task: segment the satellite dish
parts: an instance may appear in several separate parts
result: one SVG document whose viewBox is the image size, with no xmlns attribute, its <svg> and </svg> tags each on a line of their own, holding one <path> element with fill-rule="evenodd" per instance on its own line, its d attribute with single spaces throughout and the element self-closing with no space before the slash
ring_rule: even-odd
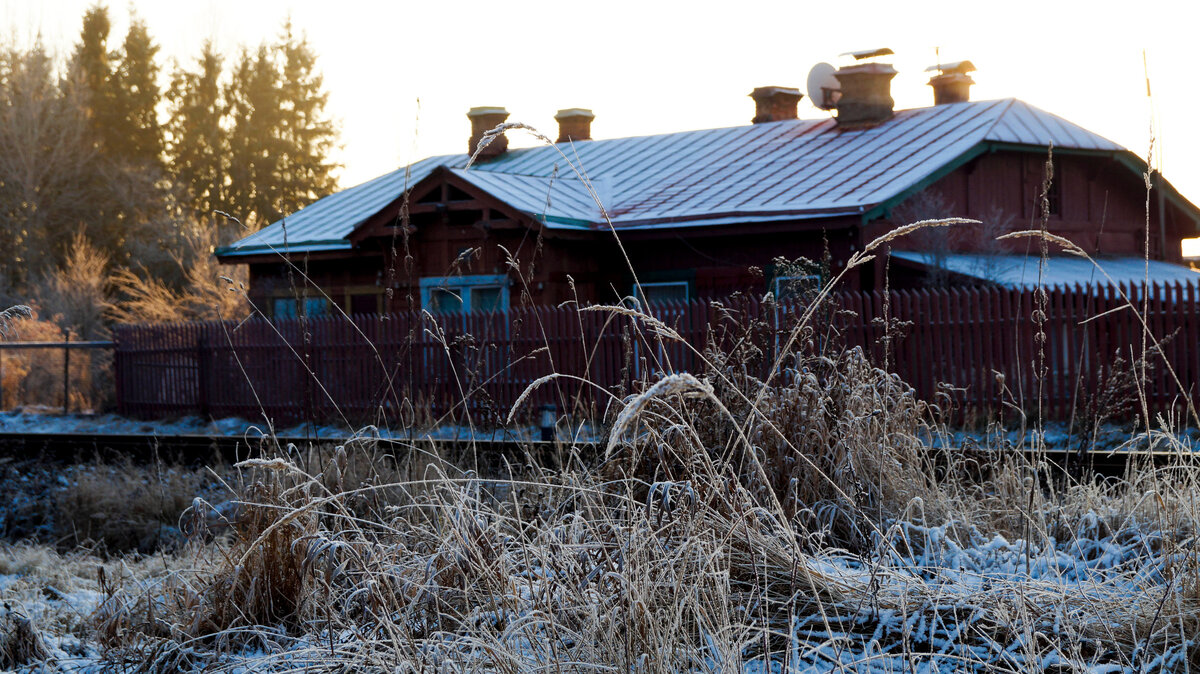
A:
<svg viewBox="0 0 1200 674">
<path fill-rule="evenodd" d="M 822 110 L 831 110 L 835 108 L 837 101 L 840 96 L 840 84 L 834 74 L 837 70 L 829 63 L 821 62 L 813 66 L 807 77 L 807 89 L 808 97 L 815 107 Z"/>
</svg>

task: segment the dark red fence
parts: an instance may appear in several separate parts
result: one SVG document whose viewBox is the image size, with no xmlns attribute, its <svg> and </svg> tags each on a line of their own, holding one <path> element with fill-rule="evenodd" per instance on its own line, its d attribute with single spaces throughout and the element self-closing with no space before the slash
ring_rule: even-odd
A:
<svg viewBox="0 0 1200 674">
<path fill-rule="evenodd" d="M 523 419 L 545 403 L 581 416 L 595 413 L 644 382 L 673 371 L 703 372 L 707 364 L 697 353 L 752 342 L 758 355 L 745 364 L 755 374 L 765 374 L 805 307 L 737 298 L 717 303 L 702 301 L 654 306 L 652 313 L 684 341 L 662 336 L 644 320 L 610 310 L 579 310 L 572 306 L 519 308 L 504 314 L 445 315 L 409 314 L 216 323 L 122 326 L 115 331 L 117 396 L 124 414 L 157 417 L 194 413 L 215 417 L 236 415 L 282 423 L 310 420 L 395 424 L 444 420 L 492 425 L 501 422 L 522 392 L 535 380 L 558 373 L 522 402 Z M 1033 411 L 1039 402 L 1046 416 L 1064 418 L 1119 380 L 1142 355 L 1145 334 L 1152 335 L 1143 391 L 1151 411 L 1185 410 L 1200 381 L 1200 299 L 1195 286 L 1171 285 L 1141 293 L 1141 288 L 1073 288 L 1046 291 L 1044 303 L 1034 292 L 993 288 L 836 294 L 814 316 L 811 342 L 818 348 L 862 347 L 875 362 L 897 372 L 926 399 L 947 402 L 962 416 L 1015 407 Z M 1130 310 L 1124 297 L 1132 297 L 1137 311 Z"/>
</svg>

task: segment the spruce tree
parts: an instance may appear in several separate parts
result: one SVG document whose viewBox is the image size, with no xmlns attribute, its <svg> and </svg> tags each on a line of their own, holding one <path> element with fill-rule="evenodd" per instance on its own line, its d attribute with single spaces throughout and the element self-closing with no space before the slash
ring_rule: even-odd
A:
<svg viewBox="0 0 1200 674">
<path fill-rule="evenodd" d="M 326 159 L 334 148 L 336 128 L 324 112 L 329 94 L 323 90 L 323 78 L 316 68 L 316 55 L 304 37 L 295 37 L 290 20 L 285 26 L 283 39 L 276 48 L 282 71 L 280 105 L 283 114 L 279 131 L 281 151 L 279 170 L 279 198 L 275 204 L 282 213 L 294 212 L 335 189 L 334 165 Z"/>
<path fill-rule="evenodd" d="M 155 60 L 159 48 L 152 40 L 145 24 L 136 15 L 131 17 L 130 26 L 122 46 L 119 62 L 114 72 L 112 89 L 113 106 L 111 125 L 105 132 L 107 151 L 121 162 L 134 166 L 161 169 L 164 146 L 163 130 L 158 122 L 158 108 L 162 99 L 158 82 L 159 68 Z"/>
<path fill-rule="evenodd" d="M 296 37 L 288 23 L 280 40 L 272 45 L 263 44 L 255 52 L 243 51 L 226 92 L 231 117 L 229 202 L 236 215 L 259 226 L 274 222 L 336 189 L 335 166 L 325 158 L 336 142 L 337 129 L 324 112 L 328 97 L 316 66 L 316 55 L 306 40 Z"/>
<path fill-rule="evenodd" d="M 223 124 L 227 110 L 222 88 L 223 59 L 210 41 L 205 41 L 193 71 L 176 66 L 168 93 L 170 115 L 167 125 L 171 175 L 186 217 L 211 222 L 215 210 L 228 210 L 226 183 L 229 167 L 229 139 Z"/>
<path fill-rule="evenodd" d="M 108 40 L 111 29 L 111 23 L 106 5 L 98 3 L 87 9 L 83 18 L 80 40 L 76 47 L 71 60 L 71 70 L 84 100 L 85 110 L 98 139 L 104 139 L 108 129 L 113 126 L 115 109 L 115 97 L 113 89 L 113 78 L 112 57 L 108 49 Z"/>
<path fill-rule="evenodd" d="M 281 214 L 274 202 L 279 196 L 278 167 L 282 152 L 278 131 L 282 124 L 279 94 L 279 74 L 269 47 L 263 44 L 254 52 L 244 49 L 226 92 L 230 113 L 230 168 L 229 203 L 233 214 L 252 226 L 262 226 L 277 219 Z"/>
<path fill-rule="evenodd" d="M 156 232 L 162 230 L 153 223 L 168 210 L 161 184 L 161 131 L 158 127 L 155 108 L 159 97 L 154 60 L 156 50 L 144 25 L 134 17 L 122 53 L 109 52 L 108 43 L 111 24 L 106 6 L 96 3 L 85 12 L 81 33 L 61 88 L 74 100 L 78 100 L 90 124 L 91 142 L 98 156 L 96 165 L 78 189 L 89 196 L 90 208 L 82 225 L 88 238 L 118 264 L 137 263 L 152 266 L 170 258 Z"/>
</svg>

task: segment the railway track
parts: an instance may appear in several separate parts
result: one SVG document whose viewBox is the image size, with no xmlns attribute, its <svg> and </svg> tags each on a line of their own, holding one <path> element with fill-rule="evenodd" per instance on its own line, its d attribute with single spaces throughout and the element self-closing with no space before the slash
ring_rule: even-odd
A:
<svg viewBox="0 0 1200 674">
<path fill-rule="evenodd" d="M 39 459 L 51 461 L 88 461 L 96 459 L 129 459 L 135 461 L 161 460 L 185 463 L 203 463 L 218 459 L 231 462 L 266 455 L 273 456 L 290 445 L 301 451 L 313 448 L 329 448 L 360 440 L 345 438 L 277 437 L 252 437 L 213 435 L 179 435 L 0 432 L 0 455 L 17 459 Z M 522 459 L 526 456 L 547 456 L 562 448 L 552 441 L 476 440 L 418 438 L 413 440 L 379 439 L 375 441 L 388 452 L 429 451 L 441 456 L 459 456 L 470 454 L 492 458 L 504 457 Z"/>
<path fill-rule="evenodd" d="M 265 437 L 210 435 L 179 435 L 0 432 L 0 455 L 16 459 L 37 459 L 51 461 L 88 461 L 96 459 L 146 461 L 160 460 L 192 464 L 222 460 L 230 462 L 264 455 L 273 456 L 291 445 L 302 453 L 312 448 L 329 450 L 338 445 L 361 440 L 347 438 Z M 554 442 L 519 440 L 479 440 L 418 438 L 413 440 L 381 439 L 374 441 L 386 451 L 398 455 L 413 451 L 426 451 L 441 457 L 478 457 L 482 463 L 500 467 L 504 460 L 520 463 L 531 457 L 535 460 L 552 459 L 564 453 L 563 446 Z M 1090 473 L 1111 476 L 1122 475 L 1130 459 L 1164 465 L 1181 459 L 1179 454 L 1167 452 L 1149 452 L 1083 453 L 1054 449 L 1044 452 L 1045 459 L 1055 467 L 1075 474 Z M 576 443 L 576 448 L 585 453 L 595 451 L 594 443 Z M 1184 457 L 1183 461 L 1194 467 L 1200 467 L 1200 453 L 1195 457 Z M 987 461 L 987 454 L 976 452 L 968 457 L 975 461 Z"/>
</svg>

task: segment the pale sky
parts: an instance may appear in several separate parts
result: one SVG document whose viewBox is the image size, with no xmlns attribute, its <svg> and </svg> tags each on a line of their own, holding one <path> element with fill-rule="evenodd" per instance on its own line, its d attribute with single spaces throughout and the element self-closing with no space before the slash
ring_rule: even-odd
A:
<svg viewBox="0 0 1200 674">
<path fill-rule="evenodd" d="M 933 100 L 924 69 L 937 61 L 971 60 L 977 67 L 973 100 L 1017 97 L 1147 155 L 1152 118 L 1156 129 L 1155 163 L 1190 200 L 1200 203 L 1200 78 L 1193 48 L 1200 11 L 1190 2 L 1164 0 L 1063 2 L 1054 0 L 987 2 L 908 1 L 670 2 L 612 0 L 525 2 L 371 2 L 360 0 L 137 0 L 109 3 L 115 44 L 123 37 L 131 7 L 144 18 L 165 56 L 191 61 L 206 38 L 213 38 L 226 53 L 274 37 L 288 15 L 316 48 L 330 95 L 329 111 L 341 125 L 341 183 L 344 188 L 430 155 L 465 151 L 470 127 L 464 113 L 472 106 L 504 106 L 512 113 L 509 120 L 527 123 L 554 137 L 554 114 L 559 108 L 584 107 L 594 110 L 593 138 L 608 138 L 747 124 L 754 111 L 747 94 L 757 85 L 804 86 L 808 69 L 820 60 L 837 64 L 839 52 L 886 46 L 896 51 L 893 93 L 898 108 L 929 106 Z M 88 0 L 0 0 L 0 24 L 22 45 L 39 33 L 48 44 L 66 54 L 77 37 Z M 1145 47 L 1154 105 L 1147 99 L 1142 52 Z M 802 118 L 823 116 L 805 98 L 800 108 Z M 512 146 L 533 145 L 530 137 L 509 133 Z"/>
</svg>

